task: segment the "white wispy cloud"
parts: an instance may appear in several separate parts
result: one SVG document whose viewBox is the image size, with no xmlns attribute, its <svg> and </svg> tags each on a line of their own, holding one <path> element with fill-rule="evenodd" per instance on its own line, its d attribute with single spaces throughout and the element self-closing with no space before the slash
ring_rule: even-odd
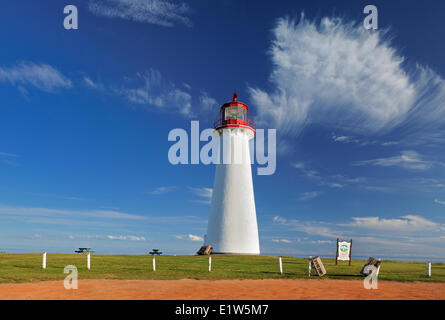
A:
<svg viewBox="0 0 445 320">
<path fill-rule="evenodd" d="M 332 138 L 334 142 L 343 142 L 348 143 L 352 141 L 352 138 L 347 136 L 337 136 L 333 135 Z"/>
<path fill-rule="evenodd" d="M 190 234 L 186 235 L 175 235 L 175 238 L 182 240 L 189 240 L 195 242 L 200 242 L 204 241 L 204 238 L 196 235 Z"/>
<path fill-rule="evenodd" d="M 281 129 L 282 133 L 297 134 L 308 124 L 319 123 L 334 129 L 340 128 L 346 131 L 368 135 L 380 135 L 402 127 L 407 131 L 418 136 L 437 133 L 437 129 L 445 124 L 445 81 L 429 68 L 411 64 L 406 66 L 404 57 L 398 55 L 396 50 L 388 40 L 388 33 L 384 31 L 370 32 L 364 29 L 361 23 L 350 23 L 338 18 L 323 18 L 320 22 L 310 21 L 303 16 L 298 22 L 288 18 L 279 19 L 273 31 L 274 37 L 269 53 L 273 64 L 273 70 L 269 79 L 274 89 L 268 92 L 258 88 L 250 88 L 251 97 L 258 111 L 258 120 Z M 348 136 L 340 136 L 339 140 L 345 140 Z"/>
<path fill-rule="evenodd" d="M 362 177 L 351 178 L 340 174 L 322 176 L 318 171 L 307 168 L 306 164 L 302 162 L 295 162 L 290 164 L 293 168 L 297 169 L 306 177 L 317 181 L 318 185 L 323 186 L 327 186 L 331 188 L 337 188 L 335 189 L 343 188 L 349 184 L 355 184 L 364 183 L 366 180 L 366 178 Z"/>
<path fill-rule="evenodd" d="M 317 197 L 322 193 L 317 191 L 316 191 L 313 191 L 309 192 L 304 192 L 299 198 L 299 200 L 304 201 L 312 199 Z"/>
<path fill-rule="evenodd" d="M 111 85 L 102 83 L 100 80 L 94 80 L 87 75 L 83 76 L 82 81 L 86 87 L 105 93 L 111 93 L 121 97 L 133 106 L 138 106 L 144 108 L 149 111 L 155 111 L 179 114 L 186 117 L 215 115 L 218 105 L 217 100 L 213 98 L 204 90 L 194 90 L 189 84 L 185 83 L 177 84 L 165 78 L 159 70 L 153 69 L 137 73 L 133 76 L 124 76 L 121 84 L 117 84 Z"/>
<path fill-rule="evenodd" d="M 345 187 L 345 184 L 338 183 L 334 182 L 324 182 L 323 185 L 326 185 L 332 188 L 341 188 Z"/>
<path fill-rule="evenodd" d="M 119 18 L 138 22 L 158 25 L 166 27 L 171 27 L 177 24 L 182 24 L 190 27 L 192 23 L 187 15 L 191 13 L 190 7 L 185 3 L 162 0 L 90 0 L 88 4 L 89 10 L 96 15 L 103 16 L 110 18 Z"/>
<path fill-rule="evenodd" d="M 319 172 L 314 170 L 308 169 L 304 162 L 295 162 L 291 164 L 293 168 L 295 168 L 299 170 L 306 176 L 310 178 L 315 178 L 320 179 Z"/>
<path fill-rule="evenodd" d="M 425 178 L 422 177 L 418 178 L 413 178 L 408 180 L 408 183 L 412 185 L 418 185 L 422 186 L 423 189 L 425 189 L 433 190 L 435 193 L 437 188 L 442 189 L 440 188 L 445 188 L 445 181 L 441 179 L 431 178 Z"/>
<path fill-rule="evenodd" d="M 289 223 L 291 224 L 291 230 L 305 233 L 309 235 L 313 235 L 318 236 L 329 238 L 335 238 L 345 233 L 336 229 L 335 230 L 335 226 L 327 225 L 322 222 L 299 222 L 293 221 Z"/>
<path fill-rule="evenodd" d="M 47 64 L 37 64 L 30 62 L 23 62 L 11 67 L 0 67 L 0 82 L 8 82 L 13 85 L 18 87 L 22 92 L 26 92 L 26 87 L 33 87 L 46 92 L 53 92 L 57 89 L 62 88 L 72 88 L 72 82 L 59 71 L 52 66 Z"/>
<path fill-rule="evenodd" d="M 154 108 L 161 111 L 170 111 L 177 112 L 185 116 L 192 116 L 192 97 L 190 93 L 178 87 L 173 83 L 165 81 L 158 70 L 150 70 L 144 73 L 138 73 L 136 80 L 137 84 L 133 86 L 124 86 L 119 89 L 115 90 L 116 93 L 122 95 L 131 103 Z"/>
<path fill-rule="evenodd" d="M 385 193 L 394 191 L 394 187 L 385 186 L 367 185 L 361 185 L 360 187 L 365 190 L 372 191 L 383 192 Z"/>
<path fill-rule="evenodd" d="M 216 113 L 218 109 L 217 109 L 219 106 L 218 102 L 213 98 L 208 95 L 208 93 L 204 92 L 202 92 L 199 98 L 200 103 L 203 109 L 208 112 L 214 111 Z"/>
<path fill-rule="evenodd" d="M 303 233 L 311 237 L 315 236 L 325 238 L 318 240 L 315 239 L 310 242 L 313 244 L 325 244 L 334 243 L 334 239 L 339 238 L 347 239 L 351 238 L 355 241 L 356 254 L 365 255 L 385 254 L 399 257 L 400 256 L 412 257 L 416 255 L 425 257 L 427 255 L 441 257 L 445 254 L 443 243 L 445 236 L 445 225 L 419 215 L 407 215 L 395 218 L 379 217 L 352 217 L 345 222 L 301 221 L 294 219 L 288 219 L 277 216 L 273 217 L 273 221 L 290 231 L 298 233 Z"/>
<path fill-rule="evenodd" d="M 26 195 L 36 196 L 41 197 L 45 197 L 55 199 L 59 199 L 75 201 L 88 201 L 89 199 L 85 197 L 76 196 L 70 195 L 60 195 L 51 193 L 35 192 L 25 192 Z"/>
<path fill-rule="evenodd" d="M 343 143 L 348 144 L 353 143 L 358 145 L 361 146 L 378 145 L 386 147 L 400 144 L 400 141 L 383 141 L 364 139 L 360 139 L 352 136 L 340 135 L 332 134 L 331 138 L 333 142 L 338 143 Z"/>
<path fill-rule="evenodd" d="M 285 224 L 287 223 L 287 219 L 285 219 L 279 216 L 274 216 L 273 221 L 278 223 Z"/>
<path fill-rule="evenodd" d="M 293 167 L 299 169 L 303 169 L 305 168 L 305 164 L 301 162 L 296 162 L 292 164 Z"/>
<path fill-rule="evenodd" d="M 285 219 L 279 216 L 274 217 L 273 221 L 277 223 L 291 227 L 296 231 L 301 231 L 313 235 L 321 235 L 330 238 L 335 238 L 346 233 L 350 235 L 356 233 L 360 233 L 364 234 L 366 229 L 373 232 L 377 231 L 389 237 L 393 236 L 397 236 L 397 232 L 404 234 L 408 233 L 413 234 L 423 232 L 426 234 L 430 232 L 445 232 L 445 225 L 439 223 L 418 215 L 411 214 L 396 218 L 372 217 L 351 217 L 349 222 L 344 223 L 340 222 L 336 223 L 332 223 L 312 221 L 305 222 L 294 219 Z"/>
<path fill-rule="evenodd" d="M 197 196 L 204 199 L 196 200 L 192 200 L 195 202 L 203 203 L 206 204 L 210 204 L 213 192 L 213 188 L 202 187 L 204 188 L 189 187 L 190 190 Z"/>
<path fill-rule="evenodd" d="M 176 187 L 174 186 L 162 186 L 150 191 L 145 193 L 152 195 L 159 195 L 168 193 L 176 189 Z"/>
<path fill-rule="evenodd" d="M 279 243 L 288 243 L 286 244 L 292 243 L 292 241 L 287 239 L 272 239 L 272 242 Z"/>
<path fill-rule="evenodd" d="M 197 236 L 198 235 L 189 234 L 188 237 L 189 240 L 197 242 L 202 242 L 204 240 L 203 237 Z"/>
<path fill-rule="evenodd" d="M 294 162 L 289 165 L 301 172 L 301 175 L 311 180 L 311 182 L 321 187 L 327 187 L 339 190 L 348 187 L 352 187 L 370 191 L 387 192 L 391 192 L 407 186 L 414 186 L 413 182 L 406 184 L 401 184 L 400 181 L 393 182 L 389 186 L 389 181 L 385 180 L 383 185 L 378 179 L 374 179 L 361 176 L 353 177 L 341 174 L 324 174 L 316 170 L 311 169 L 303 162 Z M 301 195 L 300 200 L 309 199 L 311 196 L 320 195 L 321 191 L 317 194 L 308 192 Z M 354 165 L 359 166 L 357 165 L 373 164 L 373 161 L 368 162 L 364 161 L 362 162 L 355 162 Z M 442 163 L 438 162 L 426 162 L 427 164 L 432 163 Z M 440 183 L 435 185 L 439 187 Z"/>
<path fill-rule="evenodd" d="M 424 160 L 422 156 L 417 151 L 406 150 L 408 151 L 403 151 L 398 155 L 390 157 L 385 158 L 381 158 L 369 160 L 359 161 L 352 164 L 357 165 L 355 166 L 368 165 L 380 166 L 385 167 L 396 166 L 409 169 L 420 170 L 426 170 L 430 168 L 435 164 L 439 164 L 442 165 L 442 163 L 434 161 Z"/>
<path fill-rule="evenodd" d="M 0 205 L 0 216 L 36 218 L 43 218 L 53 219 L 56 223 L 58 219 L 65 218 L 80 219 L 78 218 L 86 219 L 84 218 L 105 219 L 135 220 L 145 220 L 148 218 L 143 216 L 120 212 L 112 210 L 76 210 L 56 209 L 36 207 L 15 207 Z"/>
<path fill-rule="evenodd" d="M 147 239 L 144 237 L 140 237 L 129 235 L 124 236 L 124 235 L 115 236 L 111 235 L 109 235 L 108 234 L 107 239 L 112 240 L 122 240 L 139 241 L 144 241 Z"/>
<path fill-rule="evenodd" d="M 334 242 L 331 240 L 318 240 L 314 241 L 311 241 L 312 244 L 331 244 Z"/>
<path fill-rule="evenodd" d="M 353 217 L 351 223 L 347 224 L 347 226 L 373 229 L 386 230 L 409 230 L 411 231 L 431 229 L 436 229 L 440 226 L 437 223 L 423 217 L 416 215 L 407 215 L 399 218 L 391 219 L 376 217 Z"/>
<path fill-rule="evenodd" d="M 445 205 L 445 201 L 442 201 L 438 199 L 434 199 L 434 203 L 441 204 L 441 205 Z"/>
<path fill-rule="evenodd" d="M 92 80 L 89 76 L 84 76 L 83 79 L 84 84 L 88 87 L 92 89 L 100 90 L 104 89 L 104 85 L 101 82 Z"/>
<path fill-rule="evenodd" d="M 367 182 L 368 179 L 365 177 L 350 177 L 340 174 L 335 174 L 328 177 L 334 179 L 341 181 L 343 183 L 354 184 L 363 183 Z"/>
<path fill-rule="evenodd" d="M 212 196 L 213 190 L 214 189 L 205 187 L 201 188 L 190 187 L 190 191 L 191 190 L 197 195 L 201 197 L 208 198 L 209 200 Z"/>
<path fill-rule="evenodd" d="M 13 221 L 18 221 L 30 224 L 56 225 L 74 227 L 72 226 L 107 228 L 122 228 L 122 226 L 146 225 L 147 228 L 155 226 L 173 226 L 179 224 L 184 225 L 188 224 L 198 228 L 207 225 L 207 220 L 191 215 L 178 215 L 174 216 L 164 215 L 142 215 L 123 212 L 115 210 L 73 209 L 59 209 L 36 207 L 16 207 L 0 204 L 0 219 L 5 225 Z"/>
</svg>

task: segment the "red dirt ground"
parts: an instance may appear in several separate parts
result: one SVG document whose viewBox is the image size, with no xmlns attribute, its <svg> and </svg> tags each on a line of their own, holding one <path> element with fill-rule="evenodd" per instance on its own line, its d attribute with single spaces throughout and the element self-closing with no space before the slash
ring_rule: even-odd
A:
<svg viewBox="0 0 445 320">
<path fill-rule="evenodd" d="M 227 299 L 239 300 L 243 299 L 262 300 L 304 300 L 319 299 L 352 300 L 361 299 L 365 300 L 380 299 L 388 300 L 399 299 L 436 299 L 445 300 L 445 283 L 406 282 L 378 281 L 378 290 L 365 290 L 362 281 L 358 280 L 221 280 L 214 281 L 205 280 L 183 280 L 78 280 L 78 290 L 66 290 L 62 281 L 54 281 L 18 284 L 0 284 L 0 300 L 15 299 L 48 300 L 52 299 L 63 300 L 106 300 L 110 299 L 147 300 L 155 299 L 164 300 L 189 299 L 194 300 L 222 300 Z"/>
</svg>

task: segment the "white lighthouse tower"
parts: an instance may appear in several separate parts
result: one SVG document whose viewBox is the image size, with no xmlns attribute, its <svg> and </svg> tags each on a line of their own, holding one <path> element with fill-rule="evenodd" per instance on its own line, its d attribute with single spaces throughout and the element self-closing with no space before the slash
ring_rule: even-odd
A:
<svg viewBox="0 0 445 320">
<path fill-rule="evenodd" d="M 213 253 L 234 254 L 260 254 L 258 230 L 253 187 L 249 146 L 249 142 L 255 135 L 254 122 L 248 119 L 248 106 L 244 103 L 237 101 L 237 94 L 234 93 L 232 101 L 221 106 L 219 119 L 215 124 L 215 134 L 219 139 L 219 157 L 220 161 L 216 168 L 210 215 L 205 244 L 213 246 Z"/>
</svg>

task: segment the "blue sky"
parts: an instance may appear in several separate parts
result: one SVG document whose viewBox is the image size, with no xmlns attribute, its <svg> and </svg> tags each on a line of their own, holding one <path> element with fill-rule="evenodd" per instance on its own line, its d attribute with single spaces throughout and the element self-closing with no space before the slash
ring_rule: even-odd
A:
<svg viewBox="0 0 445 320">
<path fill-rule="evenodd" d="M 212 126 L 220 107 L 237 89 L 240 100 L 248 103 L 257 127 L 277 129 L 277 170 L 273 176 L 253 175 L 262 254 L 335 255 L 335 238 L 354 239 L 353 256 L 445 258 L 445 129 L 445 64 L 443 60 L 445 23 L 441 17 L 445 5 L 436 1 L 372 1 L 379 11 L 379 30 L 364 30 L 363 25 L 365 1 L 218 1 L 106 0 L 70 1 L 79 9 L 79 30 L 63 29 L 63 5 L 56 0 L 43 2 L 19 1 L 4 3 L 0 12 L 0 111 L 0 252 L 70 252 L 79 247 L 92 247 L 99 253 L 145 253 L 156 247 L 170 254 L 192 254 L 197 250 L 206 231 L 214 168 L 206 165 L 171 165 L 168 161 L 168 133 L 175 128 L 190 129 L 190 121 L 199 119 L 201 129 Z"/>
</svg>

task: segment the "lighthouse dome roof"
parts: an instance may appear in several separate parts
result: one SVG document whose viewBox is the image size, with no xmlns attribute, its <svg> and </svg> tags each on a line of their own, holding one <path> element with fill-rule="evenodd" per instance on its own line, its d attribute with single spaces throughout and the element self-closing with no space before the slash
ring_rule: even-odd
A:
<svg viewBox="0 0 445 320">
<path fill-rule="evenodd" d="M 245 108 L 247 111 L 248 109 L 248 107 L 246 103 L 240 102 L 237 100 L 238 96 L 236 92 L 236 90 L 233 95 L 233 97 L 232 101 L 226 103 L 221 106 L 221 109 L 223 109 L 227 107 L 238 106 Z"/>
</svg>

